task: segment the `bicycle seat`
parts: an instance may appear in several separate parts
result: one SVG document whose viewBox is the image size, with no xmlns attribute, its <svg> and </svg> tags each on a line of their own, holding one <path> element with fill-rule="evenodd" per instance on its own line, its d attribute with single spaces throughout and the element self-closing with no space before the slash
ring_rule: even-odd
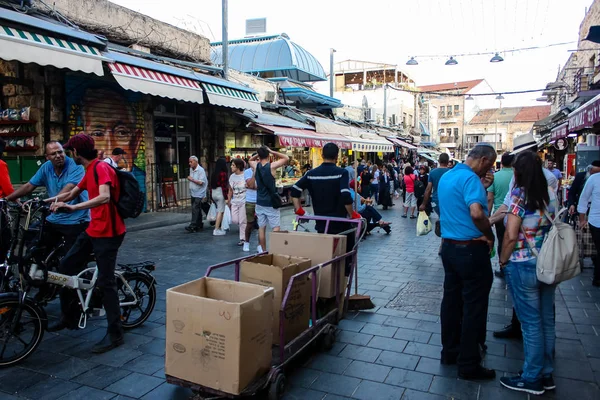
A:
<svg viewBox="0 0 600 400">
<path fill-rule="evenodd" d="M 155 269 L 155 265 L 153 261 L 142 261 L 144 262 L 125 264 L 118 264 L 119 267 L 125 269 L 144 269 L 153 271 Z"/>
</svg>

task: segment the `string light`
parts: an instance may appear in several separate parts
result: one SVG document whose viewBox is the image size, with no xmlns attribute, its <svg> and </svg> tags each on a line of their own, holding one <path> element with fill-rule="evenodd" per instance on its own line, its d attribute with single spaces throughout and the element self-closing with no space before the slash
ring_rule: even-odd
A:
<svg viewBox="0 0 600 400">
<path fill-rule="evenodd" d="M 476 96 L 495 96 L 497 97 L 505 95 L 520 94 L 540 92 L 546 91 L 546 88 L 542 89 L 536 89 L 516 91 L 505 91 L 501 93 L 496 92 L 486 93 L 462 94 L 444 92 L 436 91 L 421 91 L 399 88 L 386 84 L 387 88 L 393 90 L 407 92 L 411 93 L 426 94 L 444 96 L 461 97 L 465 97 L 469 100 Z"/>
</svg>

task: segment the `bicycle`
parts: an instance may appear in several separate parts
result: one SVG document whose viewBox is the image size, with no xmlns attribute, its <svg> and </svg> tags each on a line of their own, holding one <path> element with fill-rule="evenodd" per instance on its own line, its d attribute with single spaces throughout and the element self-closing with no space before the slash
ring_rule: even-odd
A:
<svg viewBox="0 0 600 400">
<path fill-rule="evenodd" d="M 71 276 L 48 270 L 47 265 L 37 263 L 40 254 L 46 253 L 43 246 L 37 246 L 41 241 L 46 217 L 50 214 L 50 209 L 43 201 L 34 200 L 24 204 L 22 211 L 26 218 L 23 227 L 18 224 L 17 235 L 13 240 L 8 268 L 18 276 L 18 289 L 14 292 L 0 293 L 0 368 L 13 365 L 25 359 L 33 353 L 41 342 L 49 321 L 43 306 L 44 302 L 28 296 L 32 288 L 47 284 L 76 291 L 80 316 L 77 328 L 85 329 L 89 316 L 104 316 L 101 299 L 102 294 L 95 286 L 99 272 L 96 266 L 86 268 L 76 275 Z M 118 264 L 115 273 L 121 309 L 121 321 L 124 329 L 131 329 L 143 324 L 153 311 L 156 301 L 156 282 L 151 272 L 155 270 L 154 262 L 147 261 L 133 264 Z M 30 226 L 37 214 L 41 223 L 36 227 Z"/>
</svg>

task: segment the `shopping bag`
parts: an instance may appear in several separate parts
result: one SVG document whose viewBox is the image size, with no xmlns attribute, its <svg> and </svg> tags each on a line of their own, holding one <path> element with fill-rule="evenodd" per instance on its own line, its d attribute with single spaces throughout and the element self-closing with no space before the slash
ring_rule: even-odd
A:
<svg viewBox="0 0 600 400">
<path fill-rule="evenodd" d="M 597 252 L 591 233 L 591 231 L 588 226 L 582 228 L 578 222 L 576 224 L 576 231 L 579 254 L 580 259 L 587 258 L 592 258 L 597 256 Z"/>
<path fill-rule="evenodd" d="M 431 223 L 428 216 L 427 216 L 426 212 L 422 211 L 420 211 L 418 217 L 416 230 L 417 228 L 417 236 L 423 236 L 428 234 L 432 229 Z"/>
<path fill-rule="evenodd" d="M 221 225 L 221 229 L 224 230 L 229 230 L 232 220 L 231 212 L 230 208 L 226 205 L 224 212 L 223 219 Z"/>
<path fill-rule="evenodd" d="M 215 203 L 213 203 L 215 202 L 211 203 L 210 208 L 207 215 L 207 219 L 209 222 L 213 222 L 216 221 L 217 217 L 217 209 Z"/>
</svg>

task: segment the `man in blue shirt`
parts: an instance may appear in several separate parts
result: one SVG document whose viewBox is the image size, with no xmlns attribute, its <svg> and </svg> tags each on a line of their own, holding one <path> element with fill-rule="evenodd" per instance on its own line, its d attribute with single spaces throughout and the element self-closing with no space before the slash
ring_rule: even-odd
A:
<svg viewBox="0 0 600 400">
<path fill-rule="evenodd" d="M 458 376 L 463 379 L 495 379 L 495 371 L 482 367 L 479 345 L 483 344 L 485 336 L 489 294 L 491 289 L 493 278 L 490 254 L 494 244 L 494 237 L 488 217 L 486 189 L 493 183 L 493 175 L 490 171 L 495 162 L 497 155 L 493 146 L 481 143 L 474 147 L 469 154 L 465 164 L 458 164 L 442 176 L 438 188 L 438 198 L 444 200 L 439 204 L 442 235 L 442 260 L 445 273 L 443 298 L 441 308 L 442 364 L 458 364 Z"/>
<path fill-rule="evenodd" d="M 38 186 L 45 186 L 49 197 L 53 197 L 61 193 L 69 191 L 81 181 L 85 173 L 84 169 L 81 165 L 77 165 L 74 160 L 66 156 L 61 144 L 56 141 L 49 141 L 45 147 L 47 161 L 43 164 L 29 182 L 23 185 L 5 199 L 13 201 L 34 191 Z M 47 217 L 47 239 L 51 240 L 63 237 L 65 242 L 65 246 L 62 253 L 66 254 L 76 240 L 77 236 L 87 228 L 90 219 L 88 210 L 82 210 L 69 213 L 53 213 Z M 84 190 L 77 199 L 73 200 L 68 204 L 76 204 L 88 200 L 88 193 Z"/>
</svg>

